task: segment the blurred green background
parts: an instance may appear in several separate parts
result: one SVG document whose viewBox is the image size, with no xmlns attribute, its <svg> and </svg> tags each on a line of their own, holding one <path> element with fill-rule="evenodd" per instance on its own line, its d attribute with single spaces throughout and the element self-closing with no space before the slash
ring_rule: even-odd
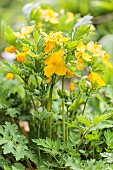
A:
<svg viewBox="0 0 113 170">
<path fill-rule="evenodd" d="M 52 7 L 54 10 L 58 11 L 62 9 L 73 12 L 76 16 L 76 13 L 80 13 L 82 17 L 83 16 L 88 14 L 93 16 L 94 17 L 92 21 L 94 25 L 96 28 L 96 32 L 94 36 L 93 35 L 93 40 L 98 41 L 102 44 L 105 50 L 110 54 L 112 62 L 113 60 L 113 0 L 1 0 L 0 3 L 0 21 L 1 25 L 0 30 L 0 39 L 1 43 L 0 48 L 0 54 L 6 45 L 5 38 L 4 40 L 3 33 L 3 26 L 4 22 L 8 23 L 14 30 L 18 30 L 22 25 L 26 25 L 27 20 L 26 19 L 22 12 L 22 8 L 25 4 L 30 3 L 36 3 L 45 4 Z"/>
</svg>

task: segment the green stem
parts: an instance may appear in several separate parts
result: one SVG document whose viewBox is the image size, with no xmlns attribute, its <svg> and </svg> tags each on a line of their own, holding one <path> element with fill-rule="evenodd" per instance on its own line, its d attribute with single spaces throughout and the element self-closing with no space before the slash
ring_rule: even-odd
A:
<svg viewBox="0 0 113 170">
<path fill-rule="evenodd" d="M 50 113 L 52 109 L 52 98 L 53 86 L 54 86 L 53 81 L 50 88 L 50 89 L 48 103 L 48 107 L 47 109 Z M 52 113 L 49 119 L 49 136 L 51 140 L 52 132 L 52 127 L 51 129 L 52 123 Z"/>
<path fill-rule="evenodd" d="M 74 115 L 77 110 L 80 100 L 81 96 L 81 93 L 79 92 L 75 105 L 74 109 L 73 110 L 72 117 L 72 121 L 74 119 Z"/>
<path fill-rule="evenodd" d="M 67 115 L 67 118 L 66 123 L 67 121 L 66 130 L 66 141 L 68 141 L 68 105 L 67 108 L 67 113 L 66 111 Z"/>
<path fill-rule="evenodd" d="M 62 137 L 64 143 L 66 141 L 65 128 L 65 116 L 64 109 L 65 103 L 64 105 L 64 100 L 62 98 L 62 132 L 63 136 Z M 62 94 L 64 91 L 64 81 L 65 79 L 63 75 L 62 80 Z"/>
<path fill-rule="evenodd" d="M 82 115 L 84 115 L 85 110 L 86 108 L 87 103 L 89 98 L 87 98 L 84 106 Z"/>
<path fill-rule="evenodd" d="M 38 120 L 38 140 L 40 137 L 40 122 Z M 38 147 L 38 155 L 40 159 L 40 149 Z"/>
<path fill-rule="evenodd" d="M 33 96 L 31 96 L 32 103 L 34 108 L 35 111 L 36 109 L 36 107 Z"/>
</svg>

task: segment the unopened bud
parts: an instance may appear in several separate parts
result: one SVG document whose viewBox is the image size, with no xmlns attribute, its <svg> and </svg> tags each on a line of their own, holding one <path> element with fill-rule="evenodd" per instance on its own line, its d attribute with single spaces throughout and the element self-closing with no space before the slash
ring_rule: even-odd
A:
<svg viewBox="0 0 113 170">
<path fill-rule="evenodd" d="M 74 87 L 74 83 L 70 83 L 69 87 L 70 91 L 74 91 L 75 85 Z"/>
</svg>

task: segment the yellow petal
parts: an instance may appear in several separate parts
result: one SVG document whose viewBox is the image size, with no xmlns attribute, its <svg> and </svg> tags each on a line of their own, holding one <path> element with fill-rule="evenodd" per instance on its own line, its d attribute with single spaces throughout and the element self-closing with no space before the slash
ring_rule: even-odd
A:
<svg viewBox="0 0 113 170">
<path fill-rule="evenodd" d="M 24 34 L 23 34 L 19 32 L 13 32 L 13 33 L 16 37 L 21 39 L 25 38 Z"/>
<path fill-rule="evenodd" d="M 99 87 L 100 86 L 101 88 L 101 86 L 105 86 L 106 84 L 105 83 L 100 76 L 100 75 L 94 72 L 91 72 L 88 77 L 89 80 L 94 83 L 97 83 Z"/>
<path fill-rule="evenodd" d="M 16 48 L 12 45 L 8 46 L 10 47 L 6 47 L 4 51 L 10 53 L 15 53 L 16 52 Z"/>
<path fill-rule="evenodd" d="M 21 29 L 21 33 L 25 35 L 32 33 L 33 29 L 33 27 L 31 26 L 25 26 L 27 27 L 22 27 Z"/>
<path fill-rule="evenodd" d="M 55 43 L 54 45 L 54 42 L 45 42 L 46 48 L 45 46 L 44 52 L 45 50 L 44 54 L 48 54 L 54 47 Z"/>
<path fill-rule="evenodd" d="M 106 55 L 105 53 L 103 58 L 106 60 L 109 60 L 110 58 L 109 54 L 106 53 Z"/>
<path fill-rule="evenodd" d="M 80 52 L 75 51 L 75 55 L 78 60 L 81 56 L 83 54 Z"/>
<path fill-rule="evenodd" d="M 73 13 L 69 12 L 66 13 L 68 17 L 66 21 L 66 23 L 69 23 L 73 21 L 75 17 Z"/>
<path fill-rule="evenodd" d="M 44 63 L 48 65 L 49 64 L 51 64 L 55 62 L 55 53 L 52 54 L 52 55 L 47 58 L 44 62 Z"/>
<path fill-rule="evenodd" d="M 107 54 L 104 54 L 103 58 L 102 56 L 102 62 L 110 68 L 112 68 L 112 64 L 108 61 L 110 57 L 109 54 L 105 53 Z"/>
<path fill-rule="evenodd" d="M 44 75 L 48 76 L 46 77 L 51 77 L 54 72 L 55 72 L 56 68 L 57 67 L 52 64 L 49 65 L 44 68 Z"/>
<path fill-rule="evenodd" d="M 85 46 L 82 41 L 80 41 L 77 46 L 77 50 L 81 52 L 84 52 L 85 50 Z"/>
<path fill-rule="evenodd" d="M 54 53 L 55 55 L 55 60 L 57 60 L 59 62 L 63 61 L 62 57 L 63 51 L 64 50 L 59 50 L 59 51 Z"/>
<path fill-rule="evenodd" d="M 62 75 L 66 75 L 67 70 L 66 65 L 64 62 L 61 62 L 57 64 L 56 67 L 55 73 L 60 76 Z"/>
<path fill-rule="evenodd" d="M 86 53 L 82 53 L 82 58 L 86 61 L 91 61 L 92 56 Z"/>
<path fill-rule="evenodd" d="M 77 62 L 76 68 L 79 70 L 83 70 L 84 69 L 83 66 L 83 60 L 82 59 L 78 59 Z"/>
</svg>

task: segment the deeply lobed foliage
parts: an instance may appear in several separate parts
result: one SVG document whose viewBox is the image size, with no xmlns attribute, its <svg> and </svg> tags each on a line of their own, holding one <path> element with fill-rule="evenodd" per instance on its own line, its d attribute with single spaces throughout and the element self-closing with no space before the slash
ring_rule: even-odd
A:
<svg viewBox="0 0 113 170">
<path fill-rule="evenodd" d="M 9 26 L 5 25 L 5 36 L 9 46 L 5 48 L 5 54 L 11 54 L 15 55 L 15 59 L 11 63 L 6 61 L 2 62 L 3 70 L 1 77 L 0 89 L 1 89 L 0 103 L 1 121 L 0 130 L 1 162 L 0 166 L 2 169 L 9 170 L 25 169 L 25 167 L 29 167 L 29 169 L 37 169 L 41 170 L 50 169 L 84 169 L 88 170 L 97 169 L 112 169 L 112 150 L 113 146 L 112 137 L 112 131 L 113 123 L 112 119 L 113 115 L 112 110 L 112 97 L 110 93 L 111 86 L 106 86 L 106 83 L 102 77 L 105 67 L 112 68 L 112 64 L 109 61 L 110 56 L 103 50 L 101 45 L 88 39 L 92 31 L 90 16 L 86 16 L 79 21 L 78 20 L 79 16 L 74 16 L 73 13 L 61 11 L 58 13 L 49 8 L 45 9 L 41 8 L 38 4 L 37 8 L 33 8 L 29 14 L 29 25 L 22 27 L 20 31 L 18 32 L 13 31 Z"/>
</svg>

